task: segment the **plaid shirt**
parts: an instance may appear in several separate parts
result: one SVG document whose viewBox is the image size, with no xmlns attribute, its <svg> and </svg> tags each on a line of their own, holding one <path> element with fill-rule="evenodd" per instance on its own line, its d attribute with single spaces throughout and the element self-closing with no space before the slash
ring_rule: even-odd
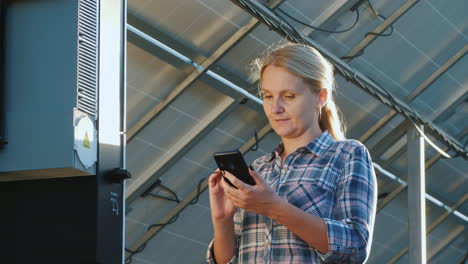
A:
<svg viewBox="0 0 468 264">
<path fill-rule="evenodd" d="M 288 156 L 282 166 L 280 156 L 283 150 L 283 146 L 279 145 L 272 154 L 260 157 L 253 162 L 254 170 L 269 183 L 279 196 L 287 199 L 289 203 L 311 214 L 321 217 L 326 222 L 329 245 L 329 253 L 321 254 L 296 235 L 277 222 L 265 216 L 239 209 L 234 216 L 235 230 L 237 241 L 236 253 L 230 263 L 363 263 L 368 257 L 371 245 L 375 214 L 377 189 L 377 184 L 370 156 L 364 145 L 354 140 L 335 141 L 327 130 L 323 134 L 304 147 L 299 148 Z M 212 242 L 207 253 L 207 259 L 208 263 L 214 263 L 212 256 Z"/>
</svg>

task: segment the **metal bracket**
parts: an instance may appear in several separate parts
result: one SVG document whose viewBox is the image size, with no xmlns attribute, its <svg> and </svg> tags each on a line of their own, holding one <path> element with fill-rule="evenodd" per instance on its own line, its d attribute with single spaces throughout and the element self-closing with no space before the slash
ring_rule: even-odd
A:
<svg viewBox="0 0 468 264">
<path fill-rule="evenodd" d="M 123 183 L 124 180 L 131 178 L 131 175 L 129 171 L 125 169 L 120 168 L 116 168 L 108 173 L 107 175 L 106 173 L 106 178 L 112 182 L 113 183 Z"/>
</svg>

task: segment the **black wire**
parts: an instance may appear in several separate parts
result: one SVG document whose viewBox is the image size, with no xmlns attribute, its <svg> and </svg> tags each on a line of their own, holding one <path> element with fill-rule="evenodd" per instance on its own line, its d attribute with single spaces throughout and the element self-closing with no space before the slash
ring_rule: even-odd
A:
<svg viewBox="0 0 468 264">
<path fill-rule="evenodd" d="M 387 192 L 385 192 L 378 195 L 378 200 L 382 199 L 388 196 L 390 194 Z"/>
<path fill-rule="evenodd" d="M 355 9 L 356 14 L 356 18 L 353 24 L 354 25 L 352 25 L 346 29 L 341 30 L 337 30 L 335 31 L 321 28 L 310 25 L 294 17 L 283 10 L 279 8 L 278 7 L 278 11 L 285 15 L 289 18 L 298 23 L 312 29 L 328 33 L 343 33 L 349 31 L 355 27 L 359 19 L 359 9 Z"/>
<path fill-rule="evenodd" d="M 174 191 L 167 187 L 162 184 L 160 179 L 158 179 L 158 181 L 149 189 L 154 188 L 159 186 L 162 189 L 170 193 L 174 198 L 172 198 L 151 193 L 150 190 L 146 191 L 142 196 L 143 197 L 149 196 L 157 198 L 163 199 L 180 203 L 180 200 L 176 193 Z"/>
<path fill-rule="evenodd" d="M 171 193 L 174 197 L 176 202 L 179 203 L 180 203 L 180 200 L 175 192 L 169 188 L 165 186 L 160 183 L 159 186 L 163 189 Z"/>
<path fill-rule="evenodd" d="M 361 49 L 359 52 L 352 56 L 344 56 L 339 59 L 343 60 L 352 59 L 363 55 L 364 54 L 364 50 L 366 49 Z"/>
<path fill-rule="evenodd" d="M 258 149 L 258 134 L 256 129 L 254 132 L 255 143 L 254 146 L 253 146 L 249 149 L 252 151 L 257 151 Z"/>
<path fill-rule="evenodd" d="M 150 225 L 147 229 L 147 231 L 154 227 L 164 227 L 168 225 L 172 224 L 177 221 L 178 218 L 180 213 L 178 213 L 167 222 L 165 223 L 158 223 Z"/>
<path fill-rule="evenodd" d="M 297 34 L 300 39 L 297 39 L 297 38 L 293 36 L 288 34 L 287 32 L 282 29 L 284 33 L 285 31 L 286 33 L 286 34 L 290 40 L 297 42 L 295 43 L 303 44 L 307 44 L 307 42 L 303 37 L 301 33 L 297 31 L 298 30 L 294 27 L 286 20 L 280 15 L 275 11 L 277 10 L 271 10 L 274 14 L 278 16 L 281 20 L 283 22 L 287 25 Z"/>
<path fill-rule="evenodd" d="M 175 202 L 178 203 L 180 203 L 180 201 L 177 197 L 176 199 L 168 197 L 155 194 L 150 193 L 145 196 L 149 196 L 162 199 Z"/>
<path fill-rule="evenodd" d="M 364 36 L 365 37 L 367 37 L 369 35 L 374 35 L 380 37 L 387 37 L 392 35 L 394 30 L 393 25 L 394 24 L 390 25 L 390 32 L 386 33 L 367 32 Z M 365 49 L 361 49 L 359 52 L 352 56 L 346 56 L 339 58 L 343 60 L 348 60 L 356 58 L 362 56 L 364 53 Z M 370 0 L 367 0 L 368 4 L 373 13 L 384 20 L 386 20 L 386 17 L 377 13 L 374 8 Z"/>
<path fill-rule="evenodd" d="M 201 186 L 204 181 L 206 178 L 207 177 L 203 178 L 199 181 L 199 182 L 197 186 L 197 194 L 195 198 L 189 203 L 192 204 L 196 204 L 199 200 L 199 196 L 200 196 L 202 191 L 201 190 Z"/>
<path fill-rule="evenodd" d="M 374 35 L 378 36 L 387 37 L 392 35 L 394 30 L 393 28 L 393 24 L 391 24 L 390 27 L 390 32 L 388 33 L 381 33 L 369 32 L 365 34 L 365 38 L 368 35 Z M 372 4 L 370 1 L 371 0 L 367 0 L 368 4 L 368 5 L 374 14 L 378 17 L 383 18 L 381 19 L 385 20 L 388 19 L 384 16 L 377 13 Z"/>
<path fill-rule="evenodd" d="M 367 35 L 372 35 L 384 37 L 387 37 L 392 35 L 394 30 L 393 25 L 392 23 L 390 26 L 390 32 L 388 33 L 381 33 L 369 32 L 365 34 L 365 37 L 369 36 Z M 379 14 L 377 16 L 385 20 L 386 20 L 386 17 L 383 16 Z"/>
<path fill-rule="evenodd" d="M 125 248 L 125 251 L 129 252 L 131 254 L 126 258 L 125 259 L 125 264 L 129 264 L 132 263 L 132 256 L 141 252 L 146 248 L 147 244 L 145 241 L 139 248 L 138 248 L 134 251 L 127 248 Z"/>
<path fill-rule="evenodd" d="M 125 251 L 130 252 L 130 254 L 125 260 L 125 264 L 130 264 L 132 261 L 132 256 L 141 252 L 146 248 L 147 242 L 146 242 L 140 246 L 137 250 L 133 251 L 125 247 Z M 178 220 L 180 213 L 181 212 L 179 212 L 167 222 L 165 223 L 158 223 L 150 225 L 147 229 L 147 231 L 154 227 L 159 227 L 163 228 L 168 225 L 172 224 Z M 200 180 L 197 187 L 197 193 L 196 197 L 188 204 L 193 204 L 197 203 L 202 192 L 201 187 L 202 184 L 206 177 Z M 166 187 L 159 184 L 162 188 L 164 188 L 173 193 L 174 193 L 175 197 L 177 197 L 177 195 L 173 191 Z M 152 195 L 153 197 L 153 194 L 149 194 L 147 195 Z"/>
</svg>

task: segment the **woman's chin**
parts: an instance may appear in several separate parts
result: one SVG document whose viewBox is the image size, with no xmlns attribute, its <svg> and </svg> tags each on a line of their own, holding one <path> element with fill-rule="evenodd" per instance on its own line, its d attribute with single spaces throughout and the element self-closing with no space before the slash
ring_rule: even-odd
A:
<svg viewBox="0 0 468 264">
<path fill-rule="evenodd" d="M 281 128 L 276 128 L 278 129 L 274 129 L 277 135 L 283 138 L 289 138 L 294 136 L 293 130 L 292 132 L 291 129 Z"/>
</svg>

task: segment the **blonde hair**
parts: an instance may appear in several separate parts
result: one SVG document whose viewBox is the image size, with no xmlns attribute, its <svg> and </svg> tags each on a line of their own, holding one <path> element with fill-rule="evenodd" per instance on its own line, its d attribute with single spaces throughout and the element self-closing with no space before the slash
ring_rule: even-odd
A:
<svg viewBox="0 0 468 264">
<path fill-rule="evenodd" d="M 267 65 L 273 65 L 286 68 L 289 72 L 302 78 L 309 84 L 312 91 L 318 94 L 321 89 L 327 89 L 328 93 L 326 104 L 322 107 L 320 116 L 319 125 L 322 130 L 328 130 L 332 137 L 336 140 L 340 140 L 345 139 L 345 129 L 343 121 L 334 101 L 333 94 L 333 90 L 335 83 L 333 69 L 333 65 L 318 52 L 315 48 L 300 44 L 286 44 L 266 53 L 267 54 L 255 60 L 254 63 L 258 71 L 260 79 Z"/>
</svg>

